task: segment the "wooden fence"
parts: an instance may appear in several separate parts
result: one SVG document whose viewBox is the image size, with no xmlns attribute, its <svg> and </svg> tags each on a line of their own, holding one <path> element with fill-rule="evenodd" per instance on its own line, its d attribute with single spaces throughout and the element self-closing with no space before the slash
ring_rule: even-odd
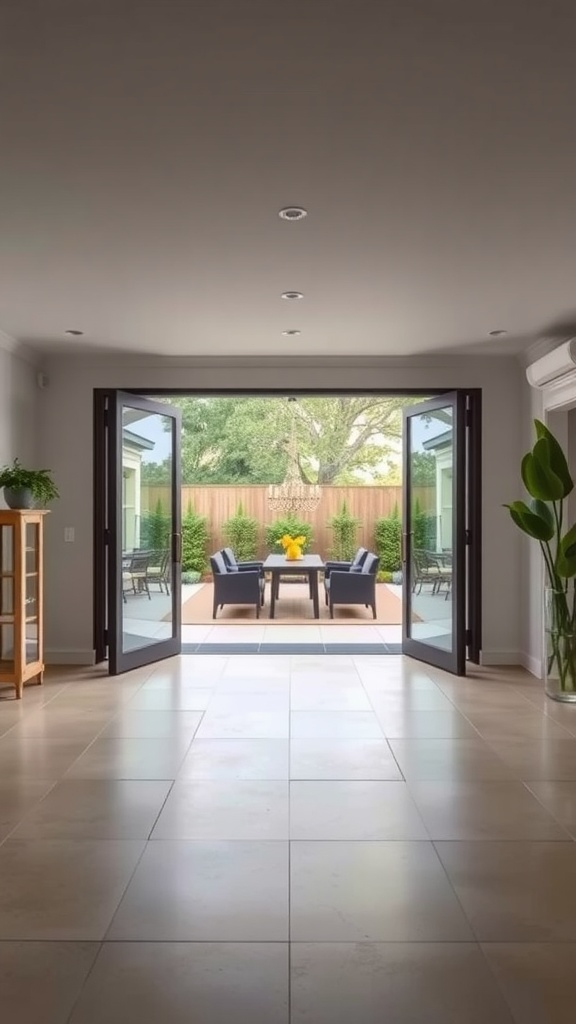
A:
<svg viewBox="0 0 576 1024">
<path fill-rule="evenodd" d="M 401 514 L 403 489 L 399 486 L 359 486 L 327 486 L 322 488 L 320 503 L 315 511 L 301 516 L 313 527 L 314 549 L 324 558 L 328 557 L 332 544 L 332 532 L 327 523 L 345 501 L 351 515 L 360 521 L 357 536 L 358 544 L 370 548 L 374 547 L 374 524 L 376 519 L 390 515 L 396 506 Z M 256 519 L 260 525 L 259 538 L 259 557 L 266 555 L 264 532 L 265 526 L 280 517 L 270 511 L 267 500 L 268 486 L 250 485 L 228 486 L 216 485 L 182 487 L 182 509 L 184 514 L 190 503 L 198 514 L 207 517 L 210 531 L 210 550 L 216 550 L 225 545 L 222 529 L 225 522 L 232 517 L 240 502 L 246 514 Z M 142 487 L 142 512 L 154 510 L 159 498 L 163 505 L 167 504 L 168 492 L 165 486 Z M 414 488 L 414 497 L 418 499 L 423 510 L 435 511 L 435 487 Z"/>
</svg>

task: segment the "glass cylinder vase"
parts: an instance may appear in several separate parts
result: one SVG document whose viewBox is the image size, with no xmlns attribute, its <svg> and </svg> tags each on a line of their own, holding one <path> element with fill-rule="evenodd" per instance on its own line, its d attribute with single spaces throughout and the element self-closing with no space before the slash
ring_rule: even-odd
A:
<svg viewBox="0 0 576 1024">
<path fill-rule="evenodd" d="M 544 625 L 545 629 L 545 688 L 547 696 L 554 700 L 566 702 L 576 702 L 576 595 L 574 579 L 566 580 L 566 589 L 558 590 L 547 587 L 545 591 Z"/>
</svg>

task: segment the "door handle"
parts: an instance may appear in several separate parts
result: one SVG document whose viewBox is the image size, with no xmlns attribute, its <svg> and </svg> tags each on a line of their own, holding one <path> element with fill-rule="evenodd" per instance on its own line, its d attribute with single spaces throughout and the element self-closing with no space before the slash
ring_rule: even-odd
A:
<svg viewBox="0 0 576 1024">
<path fill-rule="evenodd" d="M 401 560 L 404 565 L 407 561 L 407 547 L 408 549 L 407 540 L 408 537 L 413 537 L 414 535 L 413 530 L 408 533 L 401 533 Z"/>
<path fill-rule="evenodd" d="M 175 564 L 180 564 L 182 559 L 182 535 L 179 533 L 173 533 L 173 560 Z"/>
</svg>

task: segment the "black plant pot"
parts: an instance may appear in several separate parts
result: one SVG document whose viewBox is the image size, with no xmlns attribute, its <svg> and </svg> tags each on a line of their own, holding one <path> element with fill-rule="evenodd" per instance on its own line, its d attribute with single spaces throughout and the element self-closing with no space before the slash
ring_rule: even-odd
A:
<svg viewBox="0 0 576 1024">
<path fill-rule="evenodd" d="M 27 488 L 14 488 L 4 487 L 4 499 L 9 508 L 14 510 L 31 509 L 35 507 L 34 497 L 32 491 Z"/>
</svg>

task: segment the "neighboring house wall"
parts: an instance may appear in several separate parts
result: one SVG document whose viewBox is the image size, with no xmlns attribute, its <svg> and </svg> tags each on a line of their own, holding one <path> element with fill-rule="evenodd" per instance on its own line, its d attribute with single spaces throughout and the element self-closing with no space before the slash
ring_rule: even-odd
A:
<svg viewBox="0 0 576 1024">
<path fill-rule="evenodd" d="M 522 369 L 515 359 L 474 357 L 408 359 L 306 360 L 190 360 L 143 357 L 136 359 L 73 359 L 69 357 L 53 357 L 46 366 L 51 385 L 41 393 L 41 460 L 53 468 L 62 493 L 48 530 L 46 557 L 52 583 L 47 602 L 46 629 L 48 655 L 55 659 L 64 657 L 90 659 L 92 648 L 92 396 L 94 387 L 231 389 L 235 388 L 308 389 L 423 389 L 429 394 L 440 388 L 477 387 L 483 388 L 483 518 L 484 526 L 483 573 L 484 657 L 488 662 L 518 661 L 521 655 L 520 594 L 520 538 L 501 505 L 514 496 L 520 448 Z M 63 561 L 63 524 L 76 526 L 75 558 Z"/>
</svg>

